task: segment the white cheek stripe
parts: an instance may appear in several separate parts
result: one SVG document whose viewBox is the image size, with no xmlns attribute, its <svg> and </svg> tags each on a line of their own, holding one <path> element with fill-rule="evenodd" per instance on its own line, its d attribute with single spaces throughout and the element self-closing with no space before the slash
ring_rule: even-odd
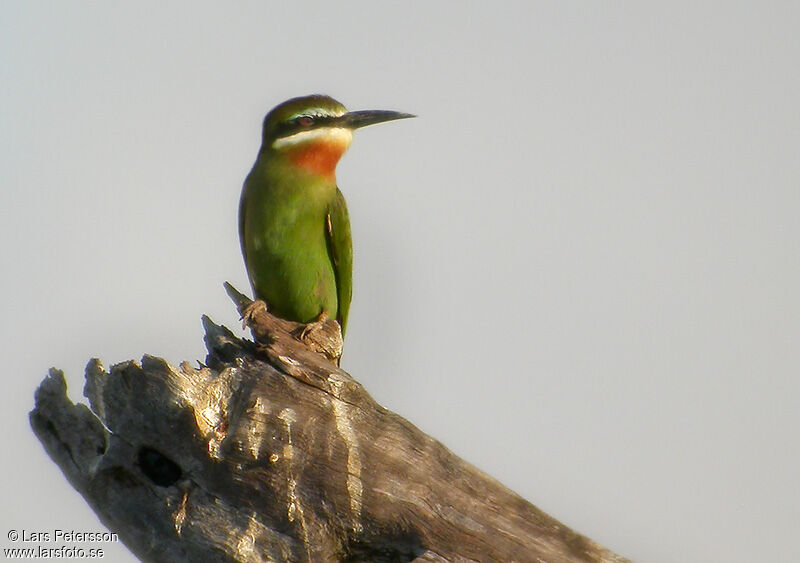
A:
<svg viewBox="0 0 800 563">
<path fill-rule="evenodd" d="M 343 144 L 348 147 L 352 139 L 352 133 L 350 129 L 339 127 L 321 127 L 305 131 L 301 131 L 290 136 L 278 138 L 273 142 L 272 147 L 278 149 L 294 146 L 312 141 L 320 141 L 324 140 Z"/>
</svg>

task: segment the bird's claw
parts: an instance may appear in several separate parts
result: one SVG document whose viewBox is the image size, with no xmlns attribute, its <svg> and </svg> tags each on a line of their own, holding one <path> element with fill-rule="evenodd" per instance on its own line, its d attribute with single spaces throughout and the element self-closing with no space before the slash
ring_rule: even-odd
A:
<svg viewBox="0 0 800 563">
<path fill-rule="evenodd" d="M 266 303 L 262 300 L 255 300 L 244 309 L 241 314 L 242 328 L 246 329 L 250 324 L 254 323 L 256 315 L 260 314 L 268 310 Z"/>
<path fill-rule="evenodd" d="M 311 333 L 322 329 L 327 321 L 330 319 L 327 313 L 323 311 L 316 320 L 305 324 L 298 334 L 298 340 L 304 341 L 307 337 Z"/>
</svg>

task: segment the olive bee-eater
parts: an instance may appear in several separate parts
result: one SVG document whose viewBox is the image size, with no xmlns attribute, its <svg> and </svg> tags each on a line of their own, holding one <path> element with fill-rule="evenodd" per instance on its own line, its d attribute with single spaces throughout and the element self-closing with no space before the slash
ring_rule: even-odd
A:
<svg viewBox="0 0 800 563">
<path fill-rule="evenodd" d="M 352 268 L 353 254 L 350 224 L 345 200 L 337 185 L 335 171 L 338 162 L 351 143 L 353 131 L 364 126 L 415 116 L 393 111 L 348 111 L 341 103 L 323 94 L 290 99 L 271 110 L 264 119 L 261 146 L 254 165 L 244 183 L 239 207 L 239 227 L 241 247 L 248 274 L 256 299 L 264 301 L 269 311 L 282 318 L 303 323 L 312 323 L 326 316 L 337 320 L 344 335 L 352 294 Z"/>
</svg>

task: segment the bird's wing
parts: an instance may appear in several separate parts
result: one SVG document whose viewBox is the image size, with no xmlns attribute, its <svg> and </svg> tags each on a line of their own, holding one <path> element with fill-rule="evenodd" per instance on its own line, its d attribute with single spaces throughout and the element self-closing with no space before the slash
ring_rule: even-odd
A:
<svg viewBox="0 0 800 563">
<path fill-rule="evenodd" d="M 352 296 L 352 267 L 353 255 L 351 231 L 349 217 L 345 200 L 341 191 L 337 189 L 336 195 L 328 210 L 327 218 L 326 231 L 328 246 L 334 268 L 337 289 L 338 309 L 337 319 L 344 335 Z"/>
</svg>

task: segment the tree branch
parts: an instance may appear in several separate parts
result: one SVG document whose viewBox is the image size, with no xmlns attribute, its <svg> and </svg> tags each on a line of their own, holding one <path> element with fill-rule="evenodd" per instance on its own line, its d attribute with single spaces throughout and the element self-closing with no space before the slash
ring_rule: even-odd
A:
<svg viewBox="0 0 800 563">
<path fill-rule="evenodd" d="M 294 336 L 301 325 L 274 318 L 265 311 L 252 309 L 249 322 L 260 344 L 242 340 L 204 316 L 207 364 L 196 369 L 183 362 L 178 369 L 155 357 L 114 365 L 108 373 L 97 359 L 88 363 L 84 393 L 92 408 L 69 401 L 62 372 L 53 369 L 36 392 L 36 405 L 30 415 L 31 425 L 52 459 L 103 520 L 137 556 L 146 561 L 573 561 L 622 562 L 621 558 L 560 523 L 457 456 L 399 416 L 379 406 L 359 384 L 327 357 L 313 351 Z M 335 350 L 337 327 L 323 327 L 316 350 Z M 241 311 L 246 311 L 250 301 L 229 286 L 229 292 Z"/>
</svg>

